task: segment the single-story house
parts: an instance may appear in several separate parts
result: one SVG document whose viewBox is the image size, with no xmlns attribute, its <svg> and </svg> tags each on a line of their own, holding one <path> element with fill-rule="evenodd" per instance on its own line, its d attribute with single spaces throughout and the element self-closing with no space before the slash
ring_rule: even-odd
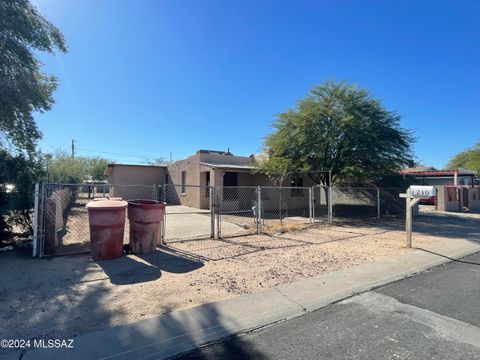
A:
<svg viewBox="0 0 480 360">
<path fill-rule="evenodd" d="M 162 185 L 163 196 L 168 203 L 173 203 L 200 208 L 209 208 L 210 196 L 208 186 L 223 187 L 222 198 L 224 202 L 231 201 L 237 209 L 239 199 L 252 197 L 255 186 L 275 186 L 265 175 L 254 173 L 255 164 L 261 156 L 257 155 L 243 156 L 235 156 L 230 151 L 198 150 L 195 154 L 185 159 L 176 161 L 167 165 L 141 165 L 109 164 L 105 172 L 109 184 L 113 190 L 112 195 L 127 198 L 124 194 L 127 185 Z M 316 185 L 309 177 L 290 177 L 285 180 L 283 187 L 310 187 Z M 308 198 L 308 192 L 292 190 L 282 195 L 284 201 L 304 197 Z M 251 207 L 251 202 L 247 202 L 244 207 Z M 239 194 L 239 190 L 245 192 L 245 194 Z M 119 189 L 123 189 L 122 193 Z"/>
<path fill-rule="evenodd" d="M 458 168 L 460 169 L 454 169 L 438 170 L 433 167 L 428 167 L 420 166 L 418 167 L 408 168 L 401 171 L 402 175 L 413 177 L 418 185 L 454 185 L 458 186 L 461 185 L 473 186 L 475 183 L 476 172 L 468 169 Z"/>
</svg>

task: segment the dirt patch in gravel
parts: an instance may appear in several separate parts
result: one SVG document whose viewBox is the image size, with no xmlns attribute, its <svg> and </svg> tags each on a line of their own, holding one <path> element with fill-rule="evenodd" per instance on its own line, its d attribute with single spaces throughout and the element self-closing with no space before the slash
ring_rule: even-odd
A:
<svg viewBox="0 0 480 360">
<path fill-rule="evenodd" d="M 151 255 L 139 257 L 132 255 L 109 261 L 93 261 L 86 255 L 37 260 L 13 253 L 0 254 L 0 296 L 2 300 L 2 311 L 0 315 L 0 335 L 5 338 L 71 337 L 90 331 L 152 317 L 166 312 L 260 290 L 375 260 L 381 257 L 411 251 L 405 248 L 405 235 L 402 221 L 373 223 L 341 223 L 334 226 L 321 226 L 288 233 L 277 236 L 259 235 L 246 236 L 219 241 L 209 240 L 176 243 Z M 427 248 L 458 239 L 480 239 L 480 215 L 466 217 L 431 214 L 417 218 L 413 243 L 415 247 Z"/>
</svg>

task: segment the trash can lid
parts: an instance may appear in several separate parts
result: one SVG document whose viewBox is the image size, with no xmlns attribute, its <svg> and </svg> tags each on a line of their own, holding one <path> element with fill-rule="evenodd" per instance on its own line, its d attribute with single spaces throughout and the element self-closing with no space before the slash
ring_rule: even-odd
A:
<svg viewBox="0 0 480 360">
<path fill-rule="evenodd" d="M 146 209 L 153 208 L 165 207 L 166 203 L 155 200 L 145 199 L 136 199 L 134 200 L 129 200 L 128 203 L 129 208 L 131 207 L 142 208 Z"/>
<path fill-rule="evenodd" d="M 128 205 L 126 201 L 110 200 L 105 200 L 101 201 L 93 201 L 86 204 L 86 208 L 89 209 L 107 209 L 124 208 Z"/>
</svg>

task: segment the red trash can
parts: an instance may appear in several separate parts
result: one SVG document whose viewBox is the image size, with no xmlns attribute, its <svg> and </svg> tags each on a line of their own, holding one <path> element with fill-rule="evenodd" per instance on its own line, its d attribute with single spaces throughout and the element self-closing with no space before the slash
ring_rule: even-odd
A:
<svg viewBox="0 0 480 360">
<path fill-rule="evenodd" d="M 125 222 L 125 214 L 127 205 L 126 201 L 103 200 L 105 201 L 94 201 L 87 203 L 86 207 L 88 211 L 90 231 L 91 253 L 92 258 L 96 260 L 109 259 L 122 256 L 123 250 L 123 245 Z"/>
<path fill-rule="evenodd" d="M 128 202 L 128 218 L 130 223 L 129 242 L 132 253 L 137 254 L 147 254 L 155 251 L 158 244 L 160 245 L 162 224 L 165 216 L 165 203 L 153 200 L 132 200 Z"/>
</svg>

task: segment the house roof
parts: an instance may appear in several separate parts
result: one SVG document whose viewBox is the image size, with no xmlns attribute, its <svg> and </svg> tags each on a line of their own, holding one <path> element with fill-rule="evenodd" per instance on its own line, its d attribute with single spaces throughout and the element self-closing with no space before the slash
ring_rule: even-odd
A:
<svg viewBox="0 0 480 360">
<path fill-rule="evenodd" d="M 200 165 L 202 165 L 214 168 L 225 169 L 241 169 L 250 170 L 254 168 L 254 164 L 245 164 L 241 165 L 237 164 L 230 164 L 214 163 L 200 162 Z"/>
<path fill-rule="evenodd" d="M 417 176 L 449 176 L 462 175 L 472 176 L 476 175 L 476 172 L 468 169 L 458 168 L 460 169 L 449 169 L 437 170 L 433 168 L 424 170 L 419 169 L 417 170 L 413 170 L 416 168 L 412 168 L 401 171 L 402 174 Z"/>
<path fill-rule="evenodd" d="M 437 170 L 433 167 L 429 166 L 417 166 L 415 167 L 407 168 L 402 170 L 401 173 L 403 174 L 416 173 L 428 171 L 435 171 Z"/>
<path fill-rule="evenodd" d="M 229 148 L 227 151 L 217 150 L 211 150 L 201 149 L 197 151 L 197 154 L 201 153 L 208 154 L 213 154 L 226 155 L 233 156 L 233 155 L 229 150 Z"/>
</svg>

